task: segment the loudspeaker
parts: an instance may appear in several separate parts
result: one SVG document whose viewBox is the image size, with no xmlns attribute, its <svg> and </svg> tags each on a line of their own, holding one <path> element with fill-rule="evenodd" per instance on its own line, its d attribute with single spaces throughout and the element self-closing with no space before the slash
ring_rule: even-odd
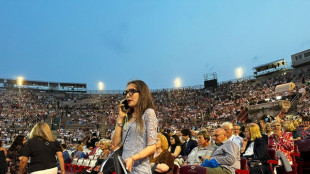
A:
<svg viewBox="0 0 310 174">
<path fill-rule="evenodd" d="M 216 88 L 218 84 L 217 81 L 217 79 L 212 79 L 214 80 L 208 80 L 204 81 L 204 88 Z"/>
</svg>

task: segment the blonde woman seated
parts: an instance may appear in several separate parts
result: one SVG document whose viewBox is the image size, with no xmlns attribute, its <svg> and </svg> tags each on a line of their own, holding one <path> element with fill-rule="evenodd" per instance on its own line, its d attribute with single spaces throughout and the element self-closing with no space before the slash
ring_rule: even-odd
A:
<svg viewBox="0 0 310 174">
<path fill-rule="evenodd" d="M 294 122 L 289 121 L 285 121 L 283 125 L 283 128 L 284 132 L 291 132 L 294 140 L 299 140 L 301 139 L 301 135 L 299 133 L 296 129 L 293 123 Z"/>
<path fill-rule="evenodd" d="M 271 123 L 266 123 L 264 129 L 265 136 L 266 134 L 268 137 L 273 133 L 271 125 Z"/>
<path fill-rule="evenodd" d="M 167 150 L 168 148 L 168 142 L 165 136 L 160 133 L 157 136 L 156 150 L 154 154 L 150 156 L 150 158 L 149 159 L 153 174 L 162 173 L 167 174 L 171 174 L 173 173 L 174 163 L 174 159 L 171 153 Z"/>
<path fill-rule="evenodd" d="M 188 157 L 184 165 L 199 165 L 204 161 L 205 157 L 210 156 L 211 156 L 213 151 L 214 151 L 214 147 L 210 145 L 209 146 L 210 136 L 206 131 L 201 131 L 197 134 L 197 138 L 198 146 L 194 148 L 188 156 Z"/>
<path fill-rule="evenodd" d="M 241 150 L 241 156 L 242 156 L 248 159 L 250 168 L 250 173 L 258 173 L 262 172 L 265 174 L 271 173 L 270 169 L 268 165 L 267 161 L 269 158 L 266 141 L 263 139 L 258 125 L 254 123 L 252 123 L 247 126 L 245 131 L 246 135 L 246 136 L 243 140 L 243 146 Z"/>
</svg>

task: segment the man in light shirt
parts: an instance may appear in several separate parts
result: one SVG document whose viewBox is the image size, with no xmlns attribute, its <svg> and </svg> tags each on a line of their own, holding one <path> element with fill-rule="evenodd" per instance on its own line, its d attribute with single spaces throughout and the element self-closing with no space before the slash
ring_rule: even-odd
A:
<svg viewBox="0 0 310 174">
<path fill-rule="evenodd" d="M 227 135 L 227 139 L 228 139 L 237 144 L 239 148 L 240 151 L 243 145 L 243 138 L 239 136 L 233 134 L 233 124 L 230 122 L 225 122 L 220 126 L 226 131 Z"/>
</svg>

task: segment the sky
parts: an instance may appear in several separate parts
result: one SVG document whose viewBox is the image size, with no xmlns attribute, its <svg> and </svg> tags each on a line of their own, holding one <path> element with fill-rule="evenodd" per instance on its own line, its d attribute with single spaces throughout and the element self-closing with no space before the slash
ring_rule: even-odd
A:
<svg viewBox="0 0 310 174">
<path fill-rule="evenodd" d="M 310 0 L 258 0 L 254 1 L 244 0 L 134 0 L 126 1 L 108 0 L 0 0 L 0 78 L 15 78 L 22 75 L 26 80 L 37 80 L 59 82 L 68 82 L 87 83 L 88 90 L 96 90 L 99 81 L 103 82 L 106 90 L 121 90 L 125 88 L 128 81 L 139 79 L 145 81 L 151 89 L 174 88 L 174 78 L 180 77 L 183 86 L 203 85 L 205 74 L 216 72 L 219 81 L 236 80 L 235 69 L 239 67 L 243 68 L 244 76 L 253 75 L 253 67 L 284 58 L 290 65 L 291 55 L 310 48 Z"/>
</svg>

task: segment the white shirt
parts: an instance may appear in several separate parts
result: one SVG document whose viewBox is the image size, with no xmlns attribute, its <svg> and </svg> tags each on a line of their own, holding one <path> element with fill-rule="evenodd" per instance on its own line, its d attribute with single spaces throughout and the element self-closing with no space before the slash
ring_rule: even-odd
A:
<svg viewBox="0 0 310 174">
<path fill-rule="evenodd" d="M 239 150 L 242 148 L 243 144 L 242 139 L 243 141 L 243 138 L 239 136 L 237 136 L 233 134 L 229 139 L 230 140 L 235 143 L 239 146 Z"/>
</svg>

